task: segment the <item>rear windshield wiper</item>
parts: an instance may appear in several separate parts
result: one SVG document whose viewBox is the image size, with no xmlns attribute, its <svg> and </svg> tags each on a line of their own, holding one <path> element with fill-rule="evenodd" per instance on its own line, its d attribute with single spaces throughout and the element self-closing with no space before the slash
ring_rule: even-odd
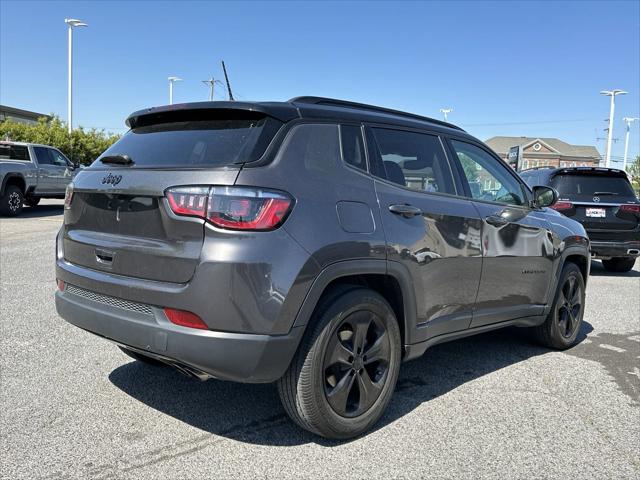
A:
<svg viewBox="0 0 640 480">
<path fill-rule="evenodd" d="M 594 192 L 594 195 L 619 195 L 619 193 L 613 192 L 601 191 L 603 192 Z"/>
<path fill-rule="evenodd" d="M 100 159 L 101 162 L 107 164 L 130 165 L 134 164 L 134 161 L 128 155 L 124 154 L 113 154 L 105 156 Z"/>
</svg>

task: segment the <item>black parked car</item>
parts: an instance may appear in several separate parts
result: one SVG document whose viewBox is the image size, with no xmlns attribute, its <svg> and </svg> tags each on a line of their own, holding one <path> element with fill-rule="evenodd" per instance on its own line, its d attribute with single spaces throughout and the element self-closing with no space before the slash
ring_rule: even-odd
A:
<svg viewBox="0 0 640 480">
<path fill-rule="evenodd" d="M 142 362 L 161 362 L 202 380 L 211 377 L 242 382 L 277 382 L 284 409 L 301 427 L 329 438 L 348 438 L 366 431 L 380 418 L 393 394 L 401 362 L 418 357 L 434 344 L 511 325 L 529 327 L 545 346 L 564 350 L 575 343 L 581 325 L 590 260 L 585 228 L 547 207 L 557 201 L 555 190 L 544 186 L 531 189 L 485 145 L 454 125 L 394 110 L 325 98 L 303 97 L 284 102 L 208 102 L 167 106 L 137 111 L 126 121 L 132 129 L 78 176 L 66 194 L 64 223 L 57 238 L 56 274 L 58 281 L 56 303 L 59 314 L 72 324 L 115 342 L 128 354 Z"/>
<path fill-rule="evenodd" d="M 521 177 L 530 185 L 548 185 L 558 190 L 559 200 L 552 208 L 575 220 L 582 223 L 590 239 L 592 256 L 600 259 L 607 270 L 617 272 L 626 272 L 632 269 L 636 259 L 640 254 L 640 202 L 636 196 L 625 172 L 617 169 L 596 167 L 582 167 L 558 168 L 540 167 L 520 172 Z"/>
</svg>

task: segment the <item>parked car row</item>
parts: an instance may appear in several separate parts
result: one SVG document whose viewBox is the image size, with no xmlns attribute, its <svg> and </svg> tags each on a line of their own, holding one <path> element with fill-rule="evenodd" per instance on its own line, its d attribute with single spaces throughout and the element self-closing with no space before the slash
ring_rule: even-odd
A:
<svg viewBox="0 0 640 480">
<path fill-rule="evenodd" d="M 15 142 L 0 142 L 0 214 L 8 216 L 15 216 L 21 214 L 24 204 L 35 207 L 42 198 L 64 198 L 65 190 L 76 174 L 78 167 L 56 148 L 45 145 Z"/>
</svg>

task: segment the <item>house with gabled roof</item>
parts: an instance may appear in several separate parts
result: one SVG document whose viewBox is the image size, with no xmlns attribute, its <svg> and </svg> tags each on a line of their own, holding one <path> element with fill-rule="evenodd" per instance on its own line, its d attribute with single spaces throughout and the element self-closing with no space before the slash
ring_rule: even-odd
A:
<svg viewBox="0 0 640 480">
<path fill-rule="evenodd" d="M 556 138 L 536 137 L 519 137 L 495 136 L 484 142 L 495 151 L 500 157 L 506 161 L 511 147 L 519 146 L 522 154 L 519 170 L 530 168 L 546 166 L 561 167 L 588 166 L 598 166 L 602 157 L 595 146 L 573 145 Z"/>
</svg>

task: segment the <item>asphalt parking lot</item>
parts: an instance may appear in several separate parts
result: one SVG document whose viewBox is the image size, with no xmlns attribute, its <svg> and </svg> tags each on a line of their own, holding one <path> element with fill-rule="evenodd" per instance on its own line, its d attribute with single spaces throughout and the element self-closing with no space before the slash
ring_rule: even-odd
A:
<svg viewBox="0 0 640 480">
<path fill-rule="evenodd" d="M 328 442 L 298 429 L 288 420 L 273 385 L 245 385 L 215 381 L 200 383 L 167 368 L 143 366 L 121 353 L 115 346 L 65 323 L 55 313 L 54 238 L 61 221 L 61 201 L 47 201 L 35 209 L 26 208 L 22 217 L 0 220 L 0 365 L 0 475 L 5 479 L 58 478 L 297 478 L 640 478 L 640 261 L 629 274 L 608 274 L 594 261 L 587 291 L 587 306 L 580 344 L 565 353 L 554 352 L 532 345 L 523 329 L 509 329 L 433 347 L 423 358 L 405 364 L 390 408 L 372 433 L 348 443 Z"/>
</svg>

